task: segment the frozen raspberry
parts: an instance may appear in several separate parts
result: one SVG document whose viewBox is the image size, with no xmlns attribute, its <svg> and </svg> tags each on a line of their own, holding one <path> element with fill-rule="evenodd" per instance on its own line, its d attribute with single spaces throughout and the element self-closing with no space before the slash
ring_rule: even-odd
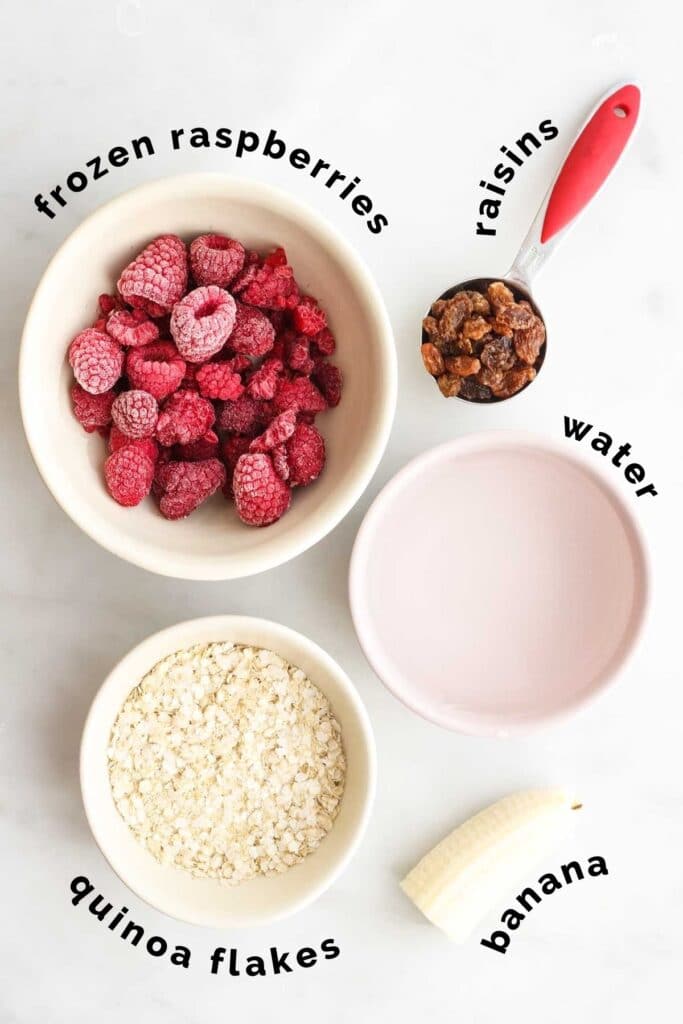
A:
<svg viewBox="0 0 683 1024">
<path fill-rule="evenodd" d="M 147 315 L 143 310 L 137 309 L 131 311 L 123 309 L 115 309 L 108 317 L 106 324 L 106 330 L 109 335 L 122 346 L 133 347 L 144 345 L 155 341 L 159 336 L 159 327 Z"/>
<path fill-rule="evenodd" d="M 249 437 L 239 436 L 227 437 L 222 443 L 221 448 L 221 454 L 231 477 L 240 456 L 247 452 L 251 443 Z"/>
<path fill-rule="evenodd" d="M 243 289 L 253 280 L 260 265 L 261 261 L 258 253 L 252 250 L 246 250 L 243 269 L 231 283 L 231 292 L 234 294 Z"/>
<path fill-rule="evenodd" d="M 239 374 L 235 372 L 230 362 L 209 362 L 199 367 L 196 373 L 196 380 L 201 395 L 209 399 L 232 400 L 239 398 L 244 391 L 244 387 Z"/>
<path fill-rule="evenodd" d="M 250 452 L 266 452 L 284 443 L 294 432 L 296 425 L 296 410 L 290 408 L 273 419 L 265 431 L 250 443 Z"/>
<path fill-rule="evenodd" d="M 287 262 L 284 250 L 279 249 L 269 255 L 260 267 L 251 270 L 248 282 L 244 283 L 246 277 L 233 283 L 233 290 L 239 295 L 242 302 L 267 309 L 292 309 L 298 305 L 300 297 L 298 287 L 294 278 L 293 271 Z"/>
<path fill-rule="evenodd" d="M 231 434 L 252 435 L 256 434 L 266 421 L 264 403 L 254 399 L 247 394 L 243 395 L 235 401 L 226 401 L 220 411 L 218 418 L 218 425 L 220 429 Z"/>
<path fill-rule="evenodd" d="M 321 309 L 316 300 L 310 296 L 304 296 L 292 312 L 292 320 L 295 330 L 300 333 L 311 337 L 316 335 L 328 326 L 325 312 Z"/>
<path fill-rule="evenodd" d="M 78 421 L 88 433 L 108 426 L 111 422 L 111 413 L 112 405 L 116 396 L 115 392 L 109 391 L 95 395 L 89 393 L 82 388 L 80 384 L 74 382 L 71 389 L 71 397 L 75 416 Z"/>
<path fill-rule="evenodd" d="M 245 249 L 240 242 L 219 234 L 208 234 L 197 237 L 190 245 L 190 263 L 193 276 L 198 285 L 215 285 L 226 288 L 242 269 L 245 261 Z"/>
<path fill-rule="evenodd" d="M 155 480 L 155 489 L 160 496 L 160 511 L 165 518 L 172 520 L 186 517 L 223 485 L 226 479 L 226 469 L 216 457 L 203 460 L 191 462 L 183 461 L 171 461 L 158 468 Z"/>
<path fill-rule="evenodd" d="M 125 434 L 121 432 L 117 426 L 113 425 L 109 434 L 108 444 L 110 452 L 114 452 L 124 447 L 133 445 L 146 454 L 155 464 L 159 455 L 159 445 L 151 438 L 147 438 L 139 440 L 134 440 Z"/>
<path fill-rule="evenodd" d="M 272 450 L 270 454 L 272 459 L 274 468 L 278 476 L 285 481 L 289 480 L 290 471 L 287 453 L 286 444 L 281 444 Z"/>
<path fill-rule="evenodd" d="M 337 366 L 326 362 L 319 362 L 316 367 L 312 375 L 312 379 L 319 389 L 324 397 L 328 407 L 335 407 L 339 404 L 341 397 L 343 384 L 343 380 L 341 372 Z"/>
<path fill-rule="evenodd" d="M 310 357 L 310 340 L 304 335 L 297 334 L 293 332 L 288 332 L 285 336 L 285 356 L 287 364 L 291 369 L 307 376 L 311 374 L 315 366 L 314 360 Z"/>
<path fill-rule="evenodd" d="M 217 434 L 210 428 L 205 435 L 197 440 L 184 445 L 178 445 L 175 451 L 177 458 L 182 461 L 199 461 L 211 458 L 218 457 L 219 451 L 219 439 Z"/>
<path fill-rule="evenodd" d="M 248 356 L 243 354 L 239 354 L 232 357 L 229 361 L 233 371 L 240 374 L 253 366 L 252 359 Z"/>
<path fill-rule="evenodd" d="M 272 461 L 268 454 L 260 453 L 247 453 L 238 460 L 233 477 L 233 489 L 237 511 L 240 518 L 246 524 L 256 526 L 266 526 L 278 520 L 288 509 L 291 499 L 291 493 L 287 484 L 277 475 Z"/>
<path fill-rule="evenodd" d="M 224 495 L 227 500 L 233 500 L 232 480 L 235 467 L 239 458 L 249 450 L 250 438 L 241 436 L 233 436 L 225 439 L 221 445 L 221 456 L 226 467 L 226 482 L 222 489 Z"/>
<path fill-rule="evenodd" d="M 100 317 L 93 322 L 92 327 L 93 330 L 103 333 L 106 333 L 107 319 L 106 317 Z"/>
<path fill-rule="evenodd" d="M 192 391 L 177 391 L 167 400 L 159 417 L 156 429 L 156 437 L 162 445 L 167 447 L 174 444 L 188 444 L 204 436 L 213 425 L 215 418 L 215 411 L 211 402 Z"/>
<path fill-rule="evenodd" d="M 278 383 L 274 401 L 274 411 L 279 413 L 291 408 L 304 413 L 317 413 L 323 411 L 326 407 L 325 399 L 315 385 L 307 377 L 299 377 L 292 379 L 281 378 Z"/>
<path fill-rule="evenodd" d="M 336 346 L 335 338 L 329 329 L 325 328 L 310 339 L 314 353 L 324 356 L 330 356 L 335 352 Z"/>
<path fill-rule="evenodd" d="M 104 465 L 105 480 L 109 493 L 121 505 L 127 507 L 138 505 L 151 490 L 155 469 L 153 460 L 136 445 L 127 445 L 110 454 Z"/>
<path fill-rule="evenodd" d="M 228 341 L 228 347 L 234 352 L 252 357 L 261 357 L 272 349 L 275 336 L 273 326 L 265 315 L 259 310 L 237 303 L 235 323 Z"/>
<path fill-rule="evenodd" d="M 69 348 L 68 358 L 76 379 L 81 386 L 90 394 L 101 394 L 110 390 L 120 377 L 123 369 L 124 354 L 120 346 L 105 333 L 88 328 L 76 335 Z"/>
<path fill-rule="evenodd" d="M 142 309 L 150 315 L 157 317 L 171 311 L 172 307 L 181 299 L 187 287 L 188 269 L 187 252 L 184 244 L 176 235 L 168 234 L 159 237 L 149 244 L 123 271 L 118 282 L 118 290 L 125 301 L 135 308 Z"/>
<path fill-rule="evenodd" d="M 115 424 L 121 432 L 133 440 L 137 440 L 153 436 L 157 422 L 159 413 L 157 401 L 152 395 L 143 390 L 135 389 L 120 393 L 112 405 L 112 418 Z"/>
<path fill-rule="evenodd" d="M 123 309 L 123 304 L 119 296 L 103 293 L 99 296 L 98 301 L 99 309 L 102 315 L 106 317 L 114 310 L 119 309 Z"/>
<path fill-rule="evenodd" d="M 131 387 L 147 391 L 159 401 L 176 391 L 180 386 L 186 372 L 186 365 L 172 342 L 157 342 L 149 345 L 133 349 L 128 353 L 126 361 L 126 371 Z"/>
<path fill-rule="evenodd" d="M 198 363 L 206 361 L 223 347 L 231 332 L 235 323 L 236 305 L 234 300 L 228 292 L 214 285 L 199 287 L 190 292 L 174 306 L 171 316 L 170 329 L 181 356 L 190 362 Z"/>
<path fill-rule="evenodd" d="M 281 360 L 273 358 L 269 358 L 250 376 L 247 386 L 247 391 L 250 396 L 256 399 L 272 400 L 276 391 L 278 379 L 283 369 L 283 364 Z"/>
<path fill-rule="evenodd" d="M 291 486 L 304 486 L 316 480 L 325 465 L 325 446 L 323 437 L 314 426 L 303 423 L 298 423 L 293 434 L 286 443 L 287 462 L 289 469 L 289 481 Z"/>
</svg>

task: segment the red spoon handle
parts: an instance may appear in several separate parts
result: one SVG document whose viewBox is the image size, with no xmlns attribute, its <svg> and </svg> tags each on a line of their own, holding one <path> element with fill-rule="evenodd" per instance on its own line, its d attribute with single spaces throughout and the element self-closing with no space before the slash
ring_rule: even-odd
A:
<svg viewBox="0 0 683 1024">
<path fill-rule="evenodd" d="M 605 99 L 594 112 L 577 138 L 564 163 L 554 184 L 547 206 L 540 237 L 541 244 L 547 242 L 570 223 L 585 207 L 601 187 L 618 161 L 635 127 L 640 105 L 640 90 L 633 83 L 621 87 Z"/>
</svg>

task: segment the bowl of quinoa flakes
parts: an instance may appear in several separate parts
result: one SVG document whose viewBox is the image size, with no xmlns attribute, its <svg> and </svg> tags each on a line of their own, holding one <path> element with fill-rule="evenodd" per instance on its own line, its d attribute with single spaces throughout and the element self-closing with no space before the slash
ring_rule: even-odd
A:
<svg viewBox="0 0 683 1024">
<path fill-rule="evenodd" d="M 149 637 L 123 658 L 103 683 L 88 713 L 81 744 L 81 788 L 87 819 L 102 853 L 125 884 L 153 907 L 188 923 L 218 927 L 254 925 L 287 916 L 319 897 L 345 868 L 360 841 L 368 819 L 375 791 L 375 748 L 368 717 L 353 684 L 332 658 L 306 637 L 274 622 L 238 616 L 220 616 L 184 622 Z"/>
</svg>

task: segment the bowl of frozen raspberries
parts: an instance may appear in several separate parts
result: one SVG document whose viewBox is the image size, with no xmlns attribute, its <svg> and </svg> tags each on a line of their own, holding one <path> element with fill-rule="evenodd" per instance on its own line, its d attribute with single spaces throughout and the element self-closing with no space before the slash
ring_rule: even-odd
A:
<svg viewBox="0 0 683 1024">
<path fill-rule="evenodd" d="M 136 188 L 95 211 L 62 245 L 45 272 L 31 304 L 22 339 L 20 381 L 22 416 L 31 451 L 48 488 L 65 511 L 90 537 L 120 557 L 160 574 L 191 579 L 229 579 L 257 573 L 288 560 L 320 540 L 349 511 L 369 482 L 388 440 L 396 399 L 396 366 L 392 333 L 382 299 L 367 269 L 351 247 L 317 214 L 277 189 L 217 174 L 197 174 L 165 179 Z"/>
</svg>

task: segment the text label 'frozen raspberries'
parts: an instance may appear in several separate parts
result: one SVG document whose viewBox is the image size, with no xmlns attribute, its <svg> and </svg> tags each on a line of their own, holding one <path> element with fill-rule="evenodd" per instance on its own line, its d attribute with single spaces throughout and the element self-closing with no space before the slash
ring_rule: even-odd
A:
<svg viewBox="0 0 683 1024">
<path fill-rule="evenodd" d="M 213 495 L 233 503 L 238 517 L 249 526 L 266 526 L 278 521 L 291 505 L 293 489 L 313 483 L 325 468 L 325 440 L 314 424 L 317 415 L 339 404 L 343 384 L 340 369 L 327 360 L 337 347 L 324 310 L 313 296 L 302 294 L 283 248 L 261 255 L 228 236 L 206 232 L 187 244 L 173 233 L 153 239 L 121 272 L 115 293 L 99 295 L 96 317 L 71 342 L 67 356 L 75 378 L 70 392 L 75 416 L 86 432 L 99 432 L 105 439 L 104 481 L 113 499 L 126 508 L 138 505 L 151 493 L 165 519 L 183 519 Z M 517 349 L 534 347 L 520 330 Z"/>
</svg>

